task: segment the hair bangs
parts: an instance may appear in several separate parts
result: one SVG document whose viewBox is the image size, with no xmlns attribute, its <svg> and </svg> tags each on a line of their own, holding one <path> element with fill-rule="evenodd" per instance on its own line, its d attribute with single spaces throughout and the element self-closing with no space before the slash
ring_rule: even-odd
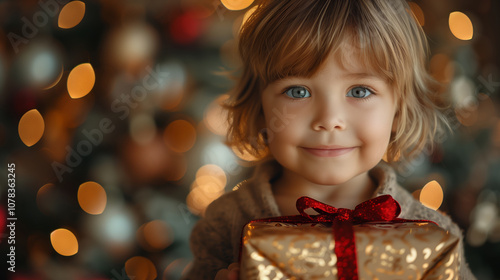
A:
<svg viewBox="0 0 500 280">
<path fill-rule="evenodd" d="M 310 77 L 317 71 L 330 53 L 339 47 L 344 33 L 350 6 L 349 2 L 339 1 L 270 1 L 262 8 L 270 11 L 258 11 L 254 12 L 255 17 L 250 17 L 244 28 L 254 29 L 256 32 L 242 32 L 242 38 L 239 42 L 246 42 L 252 46 L 240 45 L 240 52 L 241 56 L 257 76 L 266 84 L 272 83 L 274 81 L 291 76 Z M 249 49 L 259 50 L 250 54 L 244 51 Z M 294 19 L 283 23 L 284 19 Z M 251 38 L 257 34 L 260 38 Z M 274 16 L 264 16 L 270 14 Z"/>
</svg>

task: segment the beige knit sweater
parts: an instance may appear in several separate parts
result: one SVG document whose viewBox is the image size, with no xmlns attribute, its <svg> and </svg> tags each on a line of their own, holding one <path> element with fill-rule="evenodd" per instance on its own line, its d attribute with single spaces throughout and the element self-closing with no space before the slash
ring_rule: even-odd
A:
<svg viewBox="0 0 500 280">
<path fill-rule="evenodd" d="M 275 161 L 268 161 L 256 167 L 254 174 L 250 179 L 238 184 L 237 189 L 225 194 L 215 201 L 208 207 L 204 218 L 200 219 L 193 229 L 191 236 L 191 249 L 194 255 L 194 261 L 190 270 L 184 278 L 192 280 L 213 279 L 220 269 L 227 268 L 230 263 L 238 262 L 241 233 L 245 224 L 251 220 L 259 218 L 281 216 L 278 206 L 274 198 L 270 181 L 280 173 L 282 167 Z M 449 217 L 426 207 L 412 197 L 410 193 L 397 184 L 395 171 L 385 163 L 382 162 L 370 171 L 370 176 L 378 183 L 378 187 L 372 197 L 388 194 L 398 201 L 402 209 L 399 218 L 432 220 L 440 226 L 453 234 L 462 238 L 461 230 Z M 463 254 L 463 245 L 460 241 L 461 262 L 460 279 L 475 279 L 468 267 Z"/>
</svg>

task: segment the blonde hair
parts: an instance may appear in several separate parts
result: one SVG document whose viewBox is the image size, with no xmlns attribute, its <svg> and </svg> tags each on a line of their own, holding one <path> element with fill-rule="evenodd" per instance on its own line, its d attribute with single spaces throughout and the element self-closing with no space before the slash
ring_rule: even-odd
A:
<svg viewBox="0 0 500 280">
<path fill-rule="evenodd" d="M 341 45 L 347 41 L 355 47 L 362 61 L 393 85 L 397 96 L 398 108 L 395 119 L 397 128 L 391 137 L 386 158 L 391 161 L 400 156 L 407 159 L 423 150 L 427 144 L 432 144 L 438 133 L 447 122 L 436 106 L 436 83 L 427 70 L 428 46 L 424 32 L 415 19 L 407 3 L 403 0 L 271 0 L 263 0 L 241 28 L 239 39 L 239 53 L 242 60 L 241 75 L 234 88 L 227 103 L 229 127 L 227 138 L 227 143 L 258 158 L 264 158 L 269 155 L 265 134 L 265 125 L 261 102 L 261 92 L 270 82 L 290 76 L 310 77 L 317 71 L 331 52 L 342 52 Z"/>
</svg>

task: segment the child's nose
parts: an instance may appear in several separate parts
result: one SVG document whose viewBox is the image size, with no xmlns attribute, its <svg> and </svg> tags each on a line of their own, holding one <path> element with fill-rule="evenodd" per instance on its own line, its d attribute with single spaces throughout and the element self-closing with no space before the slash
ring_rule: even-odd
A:
<svg viewBox="0 0 500 280">
<path fill-rule="evenodd" d="M 320 102 L 317 105 L 317 109 L 314 114 L 314 118 L 312 124 L 312 129 L 315 131 L 325 131 L 344 130 L 346 127 L 346 122 L 345 109 L 339 101 L 325 100 L 324 102 Z"/>
</svg>

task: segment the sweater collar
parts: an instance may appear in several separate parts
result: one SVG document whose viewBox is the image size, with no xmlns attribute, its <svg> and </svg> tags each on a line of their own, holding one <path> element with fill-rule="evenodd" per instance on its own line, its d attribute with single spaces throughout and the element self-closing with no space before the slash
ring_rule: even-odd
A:
<svg viewBox="0 0 500 280">
<path fill-rule="evenodd" d="M 263 197 L 273 197 L 271 183 L 282 173 L 282 166 L 275 160 L 268 160 L 256 166 L 251 180 L 252 180 L 259 189 Z M 389 166 L 386 162 L 380 161 L 376 166 L 369 171 L 369 176 L 376 182 L 377 186 L 372 196 L 373 197 L 389 194 L 395 197 L 396 185 L 396 175 L 393 168 Z"/>
</svg>

